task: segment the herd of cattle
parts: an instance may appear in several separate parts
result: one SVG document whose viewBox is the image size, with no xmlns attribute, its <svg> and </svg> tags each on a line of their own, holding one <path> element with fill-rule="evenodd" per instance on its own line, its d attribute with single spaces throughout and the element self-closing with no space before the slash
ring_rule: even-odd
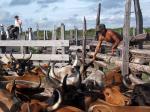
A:
<svg viewBox="0 0 150 112">
<path fill-rule="evenodd" d="M 121 73 L 120 67 L 116 67 L 104 73 L 101 71 L 94 68 L 92 63 L 84 64 L 79 59 L 77 55 L 76 56 L 74 62 L 60 68 L 56 68 L 55 63 L 51 61 L 47 64 L 36 66 L 35 67 L 30 59 L 32 57 L 32 53 L 30 53 L 30 56 L 26 58 L 24 57 L 20 59 L 15 58 L 11 52 L 10 55 L 5 55 L 5 57 L 1 57 L 0 64 L 0 112 L 150 112 L 150 83 L 144 81 L 135 75 L 129 74 L 123 77 Z M 81 77 L 86 74 L 86 77 Z"/>
</svg>

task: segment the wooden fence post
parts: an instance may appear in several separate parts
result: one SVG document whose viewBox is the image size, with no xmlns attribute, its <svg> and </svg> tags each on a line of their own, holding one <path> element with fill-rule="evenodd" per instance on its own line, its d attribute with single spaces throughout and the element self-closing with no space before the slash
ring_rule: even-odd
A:
<svg viewBox="0 0 150 112">
<path fill-rule="evenodd" d="M 131 5 L 131 0 L 126 0 L 125 9 L 124 24 L 124 25 L 123 29 L 124 27 L 123 32 L 123 45 L 122 56 L 123 60 L 122 67 L 122 75 L 124 76 L 129 74 L 129 38 L 130 24 L 130 19 Z"/>
<path fill-rule="evenodd" d="M 61 27 L 61 40 L 65 40 L 65 26 L 62 22 Z M 62 54 L 65 54 L 65 48 L 62 47 Z"/>
<path fill-rule="evenodd" d="M 28 39 L 29 41 L 34 39 L 33 36 L 32 28 L 28 28 Z M 25 50 L 26 53 L 29 53 L 29 47 L 26 47 Z M 24 47 L 22 45 L 21 49 L 21 53 L 24 53 Z"/>
<path fill-rule="evenodd" d="M 56 40 L 56 26 L 54 26 L 52 33 L 52 40 Z M 56 47 L 52 47 L 52 54 L 56 54 Z"/>
<path fill-rule="evenodd" d="M 46 34 L 46 30 L 44 30 L 44 40 L 47 40 Z"/>
<path fill-rule="evenodd" d="M 46 40 L 50 39 L 49 38 L 48 34 L 48 30 L 46 30 Z"/>
<path fill-rule="evenodd" d="M 79 45 L 78 38 L 78 30 L 76 26 L 75 29 L 75 42 L 77 47 Z"/>
<path fill-rule="evenodd" d="M 0 25 L 0 39 L 2 40 L 6 40 L 7 39 L 6 35 L 3 24 L 1 27 Z M 1 47 L 1 52 L 4 53 L 6 52 L 6 47 L 4 46 Z"/>
<path fill-rule="evenodd" d="M 74 39 L 73 30 L 70 30 L 70 39 Z"/>
<path fill-rule="evenodd" d="M 33 40 L 32 28 L 28 28 L 28 40 Z"/>
<path fill-rule="evenodd" d="M 83 31 L 83 43 L 82 54 L 82 58 L 83 66 L 85 64 L 86 52 L 86 28 L 87 30 L 86 22 L 86 18 L 84 17 Z M 83 73 L 82 75 L 82 79 L 84 79 L 86 77 L 86 73 Z M 84 68 L 83 67 L 83 69 L 84 69 Z"/>
<path fill-rule="evenodd" d="M 37 30 L 36 35 L 37 39 L 39 39 L 39 25 L 37 23 L 36 28 L 36 32 Z"/>
<path fill-rule="evenodd" d="M 142 12 L 141 12 L 139 0 L 134 0 L 134 7 L 135 11 L 136 23 L 136 36 L 138 34 L 142 34 L 143 32 L 143 19 Z M 143 47 L 143 42 L 140 42 L 138 47 L 140 48 L 138 49 L 142 49 Z"/>
<path fill-rule="evenodd" d="M 101 7 L 101 3 L 99 3 L 98 6 L 97 14 L 96 23 L 96 32 L 100 23 L 100 17 Z M 96 33 L 95 40 L 98 40 L 97 35 L 98 37 L 97 31 Z"/>
</svg>

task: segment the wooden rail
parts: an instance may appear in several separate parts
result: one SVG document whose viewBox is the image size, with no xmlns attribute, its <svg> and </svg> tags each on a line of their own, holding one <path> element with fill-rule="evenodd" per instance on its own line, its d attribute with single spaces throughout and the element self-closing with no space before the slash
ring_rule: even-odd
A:
<svg viewBox="0 0 150 112">
<path fill-rule="evenodd" d="M 59 46 L 68 47 L 69 45 L 69 41 L 67 40 L 45 40 L 47 41 L 43 40 L 29 40 L 31 41 L 27 40 L 1 40 L 0 42 L 0 46 L 27 46 L 25 47 L 30 46 Z"/>
<path fill-rule="evenodd" d="M 6 46 L 4 47 L 12 46 L 16 46 L 20 47 L 21 46 L 26 47 L 31 46 L 35 46 L 39 47 L 42 46 L 49 47 L 47 46 L 58 47 L 69 47 L 69 40 L 29 40 L 31 41 L 27 40 L 1 40 L 0 42 L 0 46 Z M 67 54 L 61 53 L 63 54 L 32 54 L 32 56 L 31 60 L 47 60 L 62 61 L 69 61 L 69 55 Z M 14 54 L 14 57 L 17 58 L 21 58 L 24 56 L 21 54 Z M 6 54 L 0 54 L 1 58 L 2 57 Z M 25 56 L 27 55 L 29 54 L 25 54 Z"/>
<path fill-rule="evenodd" d="M 46 61 L 50 60 L 61 61 L 59 60 L 64 61 L 69 61 L 69 55 L 67 54 L 32 54 L 32 56 L 30 60 L 35 60 L 33 61 L 40 60 Z M 24 56 L 21 54 L 13 54 L 13 56 L 17 59 L 21 58 Z M 5 56 L 5 54 L 0 54 L 1 57 Z M 28 55 L 29 57 L 29 54 L 25 54 L 25 59 Z M 9 54 L 6 55 L 9 56 Z"/>
</svg>

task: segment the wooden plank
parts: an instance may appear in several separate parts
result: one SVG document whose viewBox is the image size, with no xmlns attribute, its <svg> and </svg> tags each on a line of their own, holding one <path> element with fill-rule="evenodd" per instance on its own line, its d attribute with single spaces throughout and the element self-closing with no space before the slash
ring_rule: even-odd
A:
<svg viewBox="0 0 150 112">
<path fill-rule="evenodd" d="M 82 50 L 83 48 L 83 46 L 77 46 L 73 45 L 69 47 L 69 50 L 74 51 L 79 50 L 77 49 Z M 89 50 L 90 49 L 88 44 L 87 46 L 86 44 L 86 50 Z"/>
<path fill-rule="evenodd" d="M 68 65 L 68 63 L 59 63 L 59 62 L 55 64 L 55 67 L 62 67 Z M 48 64 L 49 60 L 44 60 L 46 61 L 40 61 L 40 65 Z M 33 65 L 38 66 L 39 66 L 39 61 L 33 61 Z"/>
<path fill-rule="evenodd" d="M 0 46 L 64 46 L 65 47 L 69 46 L 69 40 L 30 40 L 32 41 L 24 40 L 0 40 Z"/>
<path fill-rule="evenodd" d="M 103 40 L 102 45 L 103 45 L 111 47 L 113 45 L 111 43 L 104 41 Z M 95 46 L 96 47 L 98 43 L 98 41 L 91 41 L 89 45 L 90 46 Z"/>
<path fill-rule="evenodd" d="M 139 49 L 132 49 L 129 51 L 133 54 L 138 54 L 148 56 L 150 56 L 150 50 L 141 49 L 143 50 Z"/>
<path fill-rule="evenodd" d="M 122 75 L 124 76 L 129 74 L 129 38 L 130 24 L 130 19 L 131 5 L 131 0 L 126 0 L 125 9 L 125 16 L 124 21 L 123 36 L 123 43 L 122 58 Z"/>
<path fill-rule="evenodd" d="M 69 61 L 69 55 L 65 54 L 61 55 L 62 54 L 32 54 L 31 60 L 47 60 L 60 61 Z M 13 56 L 17 59 L 19 59 L 23 57 L 23 55 L 21 54 L 13 54 Z M 5 56 L 5 54 L 0 54 L 1 57 Z M 25 54 L 25 59 L 28 55 L 29 57 L 29 54 Z M 9 54 L 6 55 L 9 56 Z"/>
</svg>

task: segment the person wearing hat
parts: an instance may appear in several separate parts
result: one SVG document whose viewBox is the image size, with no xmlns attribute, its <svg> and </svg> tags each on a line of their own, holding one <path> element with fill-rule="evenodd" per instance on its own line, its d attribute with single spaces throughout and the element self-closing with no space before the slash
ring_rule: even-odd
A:
<svg viewBox="0 0 150 112">
<path fill-rule="evenodd" d="M 115 50 L 123 39 L 121 35 L 116 32 L 106 28 L 105 24 L 100 24 L 96 29 L 96 34 L 98 38 L 98 43 L 95 49 L 95 52 L 93 56 L 93 60 L 91 61 L 94 61 L 98 52 L 101 47 L 103 41 L 105 41 L 111 43 L 112 43 L 111 54 L 114 55 Z"/>
<path fill-rule="evenodd" d="M 18 32 L 22 30 L 21 29 L 22 21 L 18 18 L 20 17 L 16 15 L 14 18 L 15 18 L 15 26 Z"/>
<path fill-rule="evenodd" d="M 10 37 L 13 39 L 17 39 L 19 34 L 19 30 L 21 33 L 21 29 L 22 21 L 18 18 L 20 17 L 16 15 L 15 17 L 14 15 L 15 21 L 15 25 L 11 25 L 9 29 L 8 29 L 10 33 Z"/>
</svg>

